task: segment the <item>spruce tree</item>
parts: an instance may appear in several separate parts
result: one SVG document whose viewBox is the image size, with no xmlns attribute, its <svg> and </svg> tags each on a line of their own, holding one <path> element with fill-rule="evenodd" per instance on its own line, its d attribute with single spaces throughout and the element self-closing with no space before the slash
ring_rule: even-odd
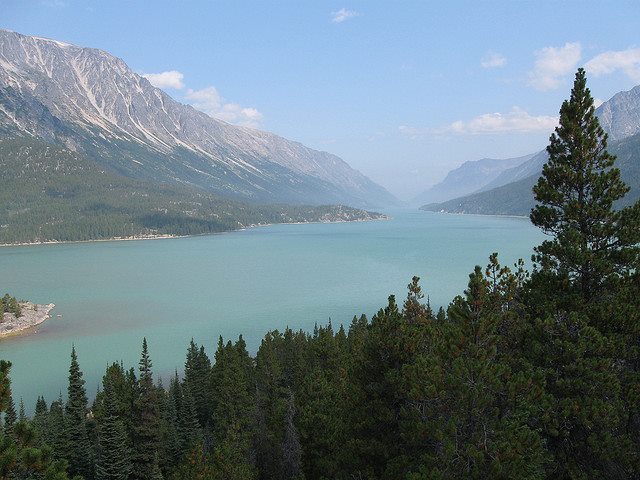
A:
<svg viewBox="0 0 640 480">
<path fill-rule="evenodd" d="M 299 435 L 295 425 L 295 418 L 296 414 L 294 396 L 293 392 L 289 391 L 285 421 L 285 430 L 284 439 L 282 447 L 282 471 L 284 480 L 301 480 L 305 477 L 302 472 L 302 461 L 301 457 L 302 453 Z"/>
<path fill-rule="evenodd" d="M 66 454 L 66 450 L 65 430 L 66 432 L 65 424 L 66 420 L 64 410 L 64 403 L 60 392 L 59 398 L 51 404 L 48 415 L 47 442 L 53 449 L 54 458 L 60 459 L 64 458 Z"/>
<path fill-rule="evenodd" d="M 24 402 L 22 396 L 20 399 L 19 408 L 18 421 L 26 421 L 27 417 L 26 416 Z"/>
<path fill-rule="evenodd" d="M 93 454 L 87 431 L 86 419 L 87 409 L 87 398 L 82 375 L 78 362 L 75 347 L 72 347 L 69 375 L 68 396 L 66 407 L 65 437 L 66 443 L 66 451 L 63 456 L 69 461 L 69 471 L 71 475 L 80 475 L 87 479 L 93 478 Z"/>
<path fill-rule="evenodd" d="M 583 302 L 600 301 L 602 292 L 618 278 L 627 274 L 635 267 L 640 251 L 637 246 L 640 241 L 640 203 L 615 211 L 614 206 L 629 190 L 620 177 L 620 171 L 614 167 L 615 157 L 607 152 L 607 135 L 603 130 L 595 114 L 594 102 L 586 83 L 585 71 L 581 68 L 577 71 L 570 99 L 561 104 L 559 125 L 551 136 L 547 150 L 550 160 L 544 165 L 542 175 L 533 189 L 537 203 L 530 216 L 532 222 L 553 238 L 536 247 L 534 258 L 542 268 L 558 275 L 561 281 L 551 289 L 558 289 L 564 278 Z"/>
<path fill-rule="evenodd" d="M 47 404 L 45 400 L 42 396 L 38 396 L 32 421 L 32 425 L 34 429 L 38 434 L 40 444 L 48 443 L 48 408 Z"/>
<path fill-rule="evenodd" d="M 4 434 L 8 436 L 12 435 L 15 424 L 17 421 L 17 414 L 15 409 L 15 405 L 12 397 L 10 391 L 6 396 L 6 402 L 7 406 L 5 410 L 4 417 Z"/>
<path fill-rule="evenodd" d="M 134 402 L 133 449 L 133 468 L 132 477 L 141 480 L 151 480 L 154 469 L 154 465 L 157 466 L 157 453 L 159 449 L 159 416 L 157 394 L 152 375 L 152 363 L 148 351 L 146 337 L 143 341 L 141 359 L 139 363 L 139 370 L 140 374 L 137 397 Z"/>
<path fill-rule="evenodd" d="M 98 438 L 98 449 L 96 463 L 96 480 L 127 480 L 132 470 L 131 457 L 125 426 L 118 415 L 118 401 L 116 391 L 112 385 L 107 382 L 104 386 L 104 413 L 99 425 Z"/>
<path fill-rule="evenodd" d="M 184 385 L 182 390 L 183 394 L 180 411 L 178 413 L 178 430 L 182 454 L 190 452 L 195 446 L 202 445 L 203 439 L 202 430 L 198 420 L 196 406 L 188 385 Z"/>
<path fill-rule="evenodd" d="M 209 384 L 211 366 L 210 361 L 205 352 L 203 347 L 198 348 L 192 339 L 188 348 L 184 376 L 184 387 L 188 388 L 195 404 L 198 420 L 201 426 L 205 426 L 210 420 L 210 405 L 207 396 Z"/>
</svg>

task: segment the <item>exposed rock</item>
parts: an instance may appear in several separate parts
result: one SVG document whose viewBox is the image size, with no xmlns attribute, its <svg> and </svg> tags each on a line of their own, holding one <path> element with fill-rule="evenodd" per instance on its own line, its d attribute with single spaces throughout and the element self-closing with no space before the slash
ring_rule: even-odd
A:
<svg viewBox="0 0 640 480">
<path fill-rule="evenodd" d="M 52 303 L 45 305 L 39 305 L 28 302 L 20 302 L 21 312 L 21 316 L 17 318 L 13 313 L 4 313 L 0 326 L 0 339 L 10 336 L 29 333 L 38 325 L 42 323 L 50 317 L 49 313 L 56 306 Z"/>
</svg>

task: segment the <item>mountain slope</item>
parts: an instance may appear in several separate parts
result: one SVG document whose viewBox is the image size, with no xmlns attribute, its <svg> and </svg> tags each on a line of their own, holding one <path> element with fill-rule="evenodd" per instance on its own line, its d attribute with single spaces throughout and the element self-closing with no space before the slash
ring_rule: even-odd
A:
<svg viewBox="0 0 640 480">
<path fill-rule="evenodd" d="M 353 208 L 337 206 L 289 206 L 249 205 L 216 196 L 188 186 L 158 184 L 128 178 L 106 170 L 82 154 L 35 139 L 11 138 L 0 141 L 0 244 L 28 242 L 90 240 L 120 237 L 138 237 L 161 235 L 186 235 L 229 231 L 257 224 L 292 222 L 359 220 L 384 218 L 380 215 Z"/>
<path fill-rule="evenodd" d="M 527 155 L 521 157 L 506 159 L 494 159 L 486 158 L 474 161 L 468 161 L 464 163 L 459 167 L 449 172 L 443 181 L 431 187 L 415 198 L 412 202 L 419 205 L 432 202 L 439 202 L 469 194 L 477 191 L 498 177 L 504 171 L 520 165 L 528 161 L 533 155 Z"/>
<path fill-rule="evenodd" d="M 619 92 L 606 102 L 605 102 L 596 109 L 596 113 L 603 128 L 608 133 L 611 140 L 619 140 L 634 135 L 640 131 L 640 85 L 639 85 L 628 91 Z"/>
<path fill-rule="evenodd" d="M 510 183 L 517 182 L 532 175 L 539 175 L 548 158 L 546 150 L 532 154 L 527 161 L 519 165 L 504 171 L 493 180 L 482 187 L 479 191 L 487 191 Z"/>
<path fill-rule="evenodd" d="M 433 202 L 420 208 L 435 211 L 447 211 L 459 213 L 468 213 L 526 215 L 533 205 L 531 188 L 542 172 L 542 168 L 548 158 L 546 150 L 542 150 L 520 165 L 504 171 L 492 181 L 485 185 L 477 194 L 458 197 L 445 202 Z M 611 153 L 618 155 L 617 165 L 620 169 L 624 180 L 633 188 L 624 200 L 625 204 L 638 198 L 640 187 L 640 149 L 638 145 L 638 133 L 640 133 L 640 85 L 628 91 L 620 92 L 596 109 L 596 113 L 605 131 L 609 136 L 609 149 Z"/>
<path fill-rule="evenodd" d="M 36 136 L 90 156 L 106 168 L 133 178 L 194 186 L 223 195 L 260 202 L 325 203 L 342 203 L 361 206 L 396 203 L 395 198 L 384 189 L 350 167 L 340 158 L 325 152 L 316 151 L 273 134 L 249 128 L 230 125 L 177 102 L 130 69 L 122 60 L 102 51 L 0 30 L 0 130 L 13 135 Z"/>
<path fill-rule="evenodd" d="M 541 174 L 537 173 L 520 180 L 485 191 L 440 203 L 426 205 L 420 208 L 427 211 L 440 211 L 454 213 L 505 215 L 528 215 L 535 203 L 532 188 Z M 611 142 L 608 149 L 610 153 L 617 156 L 616 166 L 620 169 L 623 181 L 631 187 L 631 191 L 619 202 L 619 206 L 629 205 L 640 199 L 640 132 L 634 136 L 617 141 Z"/>
</svg>

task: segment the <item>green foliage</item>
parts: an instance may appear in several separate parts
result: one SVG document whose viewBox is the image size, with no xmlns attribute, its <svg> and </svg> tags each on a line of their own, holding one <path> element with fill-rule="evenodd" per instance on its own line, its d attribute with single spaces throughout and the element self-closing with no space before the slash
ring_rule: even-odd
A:
<svg viewBox="0 0 640 480">
<path fill-rule="evenodd" d="M 0 434 L 0 479 L 4 480 L 13 479 L 20 479 L 67 480 L 66 467 L 66 462 L 55 459 L 51 448 L 46 445 L 38 446 L 38 439 L 37 432 L 27 419 L 23 419 L 15 424 L 15 409 L 13 409 L 11 428 L 7 432 L 5 416 L 5 429 Z M 12 405 L 10 383 L 10 372 L 11 362 L 0 360 L 0 412 L 7 414 Z"/>
<path fill-rule="evenodd" d="M 118 396 L 118 384 L 112 381 L 114 377 L 106 374 L 103 384 L 104 388 L 103 413 L 98 432 L 98 443 L 96 463 L 96 480 L 128 480 L 132 469 L 131 460 L 131 452 L 125 424 L 121 417 L 121 406 Z"/>
<path fill-rule="evenodd" d="M 149 355 L 146 338 L 143 340 L 141 358 L 139 364 L 139 378 L 136 395 L 132 406 L 133 414 L 133 426 L 132 437 L 133 451 L 132 460 L 133 466 L 132 477 L 136 479 L 151 480 L 158 462 L 157 456 L 159 448 L 160 430 L 160 418 L 158 392 L 153 382 L 152 371 L 152 363 Z"/>
<path fill-rule="evenodd" d="M 63 456 L 69 463 L 69 472 L 73 475 L 80 475 L 87 479 L 93 478 L 93 450 L 87 431 L 87 399 L 83 376 L 78 363 L 76 352 L 73 346 L 71 354 L 71 362 L 69 372 L 68 399 L 65 408 L 64 434 L 65 448 Z"/>
<path fill-rule="evenodd" d="M 538 204 L 531 212 L 531 221 L 553 237 L 537 247 L 535 259 L 543 269 L 554 269 L 560 277 L 565 276 L 584 301 L 598 300 L 606 287 L 619 276 L 627 274 L 634 267 L 640 251 L 636 246 L 640 240 L 640 203 L 616 211 L 612 206 L 630 190 L 620 179 L 620 171 L 614 167 L 615 157 L 607 153 L 607 138 L 594 113 L 593 99 L 587 86 L 584 69 L 578 69 L 570 100 L 564 102 L 560 111 L 560 122 L 547 149 L 550 158 L 544 166 L 542 175 L 533 189 Z"/>
<path fill-rule="evenodd" d="M 16 317 L 20 317 L 22 314 L 21 308 L 16 298 L 9 295 L 10 294 L 5 294 L 0 300 L 0 320 L 3 313 L 13 313 Z"/>
</svg>

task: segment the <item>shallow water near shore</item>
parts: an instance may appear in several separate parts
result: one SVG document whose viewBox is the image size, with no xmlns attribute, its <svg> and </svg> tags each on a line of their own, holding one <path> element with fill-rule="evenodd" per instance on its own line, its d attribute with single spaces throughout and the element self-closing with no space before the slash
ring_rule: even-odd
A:
<svg viewBox="0 0 640 480">
<path fill-rule="evenodd" d="M 371 315 L 386 304 L 388 295 L 395 294 L 401 303 L 412 275 L 419 275 L 433 306 L 445 305 L 456 295 L 462 293 L 474 264 L 486 265 L 490 252 L 499 251 L 502 264 L 512 265 L 518 258 L 530 259 L 532 248 L 545 237 L 524 218 L 451 215 L 404 210 L 388 212 L 394 219 L 387 221 L 297 225 L 276 225 L 219 235 L 170 239 L 9 247 L 0 249 L 0 289 L 37 303 L 56 303 L 51 319 L 38 327 L 37 333 L 0 341 L 0 358 L 11 360 L 14 399 L 23 398 L 28 411 L 32 411 L 38 395 L 43 394 L 48 402 L 66 393 L 70 349 L 75 345 L 90 397 L 94 395 L 108 362 L 123 360 L 125 367 L 137 366 L 143 336 L 147 337 L 156 375 L 166 378 L 176 369 L 182 371 L 188 341 L 192 338 L 212 356 L 219 336 L 235 339 L 241 333 L 253 354 L 267 330 L 285 328 L 312 330 L 315 323 L 349 324 L 354 315 Z"/>
</svg>

